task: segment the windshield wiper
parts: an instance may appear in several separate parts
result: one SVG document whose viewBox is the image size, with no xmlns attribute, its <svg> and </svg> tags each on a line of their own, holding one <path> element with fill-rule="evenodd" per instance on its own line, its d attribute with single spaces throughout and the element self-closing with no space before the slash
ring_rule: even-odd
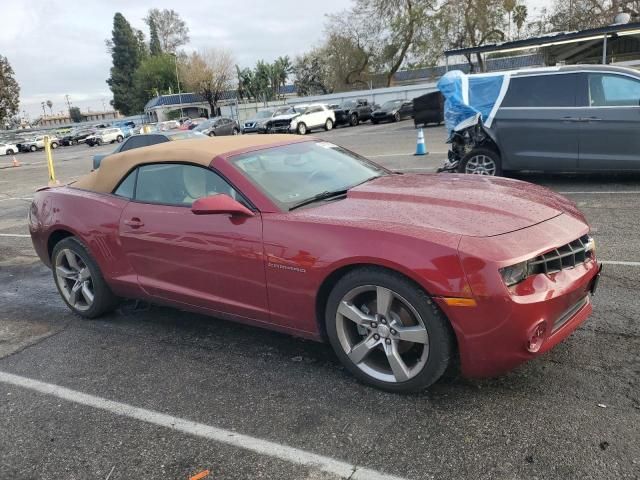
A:
<svg viewBox="0 0 640 480">
<path fill-rule="evenodd" d="M 346 195 L 349 189 L 340 189 L 342 190 L 330 191 L 325 191 L 303 201 L 289 208 L 289 211 L 320 201 L 342 196 Z"/>
</svg>

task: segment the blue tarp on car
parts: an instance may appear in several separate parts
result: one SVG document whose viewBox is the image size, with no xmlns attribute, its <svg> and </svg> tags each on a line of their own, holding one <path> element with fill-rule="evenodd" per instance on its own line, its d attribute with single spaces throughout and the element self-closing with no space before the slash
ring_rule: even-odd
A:
<svg viewBox="0 0 640 480">
<path fill-rule="evenodd" d="M 509 79 L 509 74 L 504 72 L 487 74 L 467 75 L 458 70 L 446 73 L 437 83 L 437 87 L 445 98 L 445 109 L 444 114 L 445 124 L 449 133 L 463 129 L 475 124 L 481 119 L 485 127 L 490 127 L 494 116 L 508 87 Z"/>
</svg>

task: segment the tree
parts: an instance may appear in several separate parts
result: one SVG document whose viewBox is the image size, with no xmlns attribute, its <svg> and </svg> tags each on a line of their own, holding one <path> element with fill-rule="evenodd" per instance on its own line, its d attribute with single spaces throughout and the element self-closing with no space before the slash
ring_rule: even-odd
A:
<svg viewBox="0 0 640 480">
<path fill-rule="evenodd" d="M 513 14 L 513 20 L 515 23 L 517 31 L 517 36 L 520 37 L 521 31 L 526 22 L 527 17 L 528 15 L 528 11 L 527 6 L 523 4 L 519 4 L 514 7 Z"/>
<path fill-rule="evenodd" d="M 112 32 L 111 48 L 112 60 L 111 74 L 107 82 L 113 94 L 113 107 L 126 115 L 140 112 L 143 106 L 137 101 L 133 86 L 134 73 L 140 64 L 141 58 L 140 43 L 138 37 L 122 14 L 116 13 L 114 17 L 114 24 Z"/>
<path fill-rule="evenodd" d="M 298 96 L 304 96 L 318 94 L 327 94 L 333 91 L 329 84 L 329 74 L 322 50 L 315 49 L 296 58 L 293 67 L 293 71 L 296 78 L 294 82 Z"/>
<path fill-rule="evenodd" d="M 150 41 L 150 55 L 155 56 L 162 54 L 162 49 L 158 35 L 157 28 L 153 19 L 149 19 Z"/>
<path fill-rule="evenodd" d="M 175 61 L 173 56 L 169 54 L 159 54 L 154 56 L 150 56 L 143 60 L 135 72 L 133 79 L 133 87 L 136 97 L 136 104 L 144 106 L 148 100 L 158 95 L 164 94 L 178 90 L 175 68 Z"/>
<path fill-rule="evenodd" d="M 235 63 L 232 56 L 228 50 L 209 48 L 191 54 L 181 66 L 181 77 L 184 81 L 185 87 L 203 96 L 209 105 L 213 115 L 217 111 L 218 103 L 221 99 L 224 93 L 234 88 L 234 67 Z"/>
<path fill-rule="evenodd" d="M 162 50 L 171 53 L 175 53 L 177 48 L 189 42 L 189 30 L 185 22 L 181 18 L 179 14 L 172 9 L 162 9 L 154 8 L 149 10 L 147 15 L 144 19 L 151 29 L 151 24 L 155 25 Z"/>
<path fill-rule="evenodd" d="M 4 125 L 7 121 L 17 113 L 19 109 L 19 99 L 20 89 L 18 84 L 14 77 L 14 72 L 7 58 L 1 55 L 0 56 L 0 124 Z"/>
<path fill-rule="evenodd" d="M 53 104 L 51 100 L 47 100 L 46 103 L 46 104 L 50 111 L 50 115 L 52 115 L 52 108 Z"/>
<path fill-rule="evenodd" d="M 83 118 L 82 116 L 79 108 L 74 106 L 69 109 L 69 113 L 71 120 L 75 123 L 77 123 L 82 122 Z"/>
</svg>

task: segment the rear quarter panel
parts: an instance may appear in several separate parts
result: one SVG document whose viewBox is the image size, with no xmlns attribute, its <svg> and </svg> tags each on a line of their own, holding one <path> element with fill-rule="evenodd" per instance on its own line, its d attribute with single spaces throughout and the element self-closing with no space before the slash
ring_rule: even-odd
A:
<svg viewBox="0 0 640 480">
<path fill-rule="evenodd" d="M 49 241 L 56 232 L 68 232 L 80 239 L 87 247 L 100 268 L 105 279 L 116 294 L 135 296 L 136 292 L 131 292 L 131 288 L 137 289 L 136 278 L 122 251 L 118 235 L 119 221 L 123 208 L 129 201 L 113 195 L 96 193 L 68 187 L 61 187 L 37 192 L 34 197 L 29 216 L 29 227 L 35 249 L 41 259 L 47 266 L 51 266 L 50 249 Z"/>
</svg>

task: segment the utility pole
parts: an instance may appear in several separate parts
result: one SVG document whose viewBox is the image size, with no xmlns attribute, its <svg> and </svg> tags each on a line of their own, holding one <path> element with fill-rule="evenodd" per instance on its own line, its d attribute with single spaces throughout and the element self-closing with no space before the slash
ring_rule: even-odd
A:
<svg viewBox="0 0 640 480">
<path fill-rule="evenodd" d="M 71 104 L 69 99 L 69 95 L 67 94 L 66 93 L 65 97 L 68 108 L 69 111 L 71 108 Z"/>
<path fill-rule="evenodd" d="M 180 109 L 181 114 L 181 118 L 184 117 L 183 107 L 181 94 L 181 90 L 179 77 L 178 68 L 177 58 L 177 54 L 173 53 L 170 54 L 174 57 L 175 63 L 175 67 L 177 84 L 179 97 Z"/>
</svg>

